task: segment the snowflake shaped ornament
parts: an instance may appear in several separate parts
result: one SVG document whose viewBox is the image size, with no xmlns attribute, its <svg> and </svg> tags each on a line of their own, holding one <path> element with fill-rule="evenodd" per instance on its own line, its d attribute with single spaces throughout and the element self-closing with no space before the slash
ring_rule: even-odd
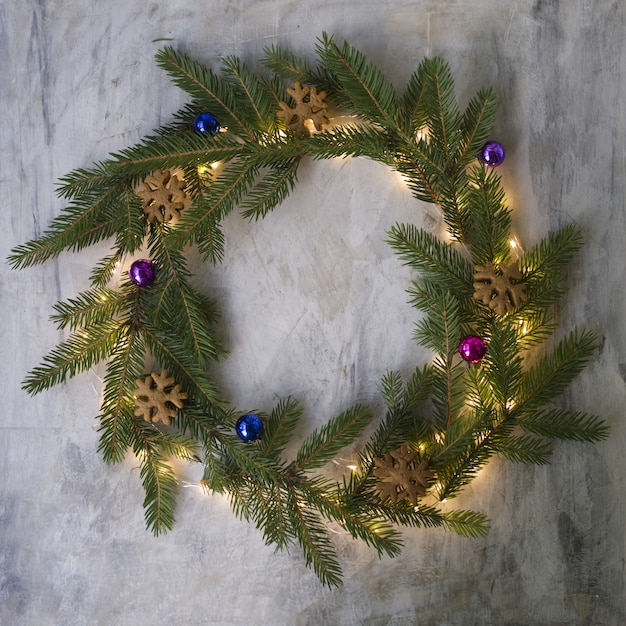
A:
<svg viewBox="0 0 626 626">
<path fill-rule="evenodd" d="M 179 217 L 182 210 L 188 207 L 191 203 L 191 197 L 186 191 L 182 171 L 171 169 L 165 171 L 158 169 L 145 179 L 136 192 L 142 202 L 142 208 L 149 222 L 168 222 Z"/>
<path fill-rule="evenodd" d="M 418 496 L 424 496 L 434 473 L 427 469 L 428 465 L 426 459 L 416 464 L 418 453 L 409 451 L 406 442 L 399 449 L 386 454 L 381 458 L 374 459 L 376 467 L 372 473 L 380 479 L 376 486 L 382 500 L 389 499 L 394 503 L 403 498 L 409 499 L 413 504 L 417 506 Z"/>
<path fill-rule="evenodd" d="M 326 92 L 322 91 L 318 93 L 316 88 L 307 86 L 303 87 L 299 81 L 296 81 L 293 88 L 287 88 L 287 92 L 292 96 L 296 103 L 294 108 L 283 102 L 278 103 L 281 108 L 277 115 L 284 119 L 286 125 L 298 136 L 311 135 L 312 131 L 310 124 L 314 126 L 317 131 L 321 131 L 324 124 L 328 124 L 329 120 L 326 114 L 328 107 L 325 101 L 326 96 Z"/>
<path fill-rule="evenodd" d="M 153 372 L 143 380 L 139 379 L 135 381 L 137 385 L 134 393 L 137 406 L 134 414 L 139 417 L 143 416 L 144 420 L 148 422 L 156 422 L 160 421 L 167 425 L 171 425 L 171 419 L 177 416 L 177 409 L 183 408 L 183 400 L 187 399 L 187 394 L 181 391 L 181 385 L 175 383 L 175 379 L 169 376 L 167 370 L 163 370 L 160 374 Z"/>
<path fill-rule="evenodd" d="M 523 277 L 515 263 L 509 264 L 500 264 L 498 272 L 492 262 L 485 265 L 476 265 L 474 275 L 474 298 L 486 304 L 499 315 L 503 315 L 528 299 L 525 290 L 526 286 L 521 281 Z"/>
</svg>

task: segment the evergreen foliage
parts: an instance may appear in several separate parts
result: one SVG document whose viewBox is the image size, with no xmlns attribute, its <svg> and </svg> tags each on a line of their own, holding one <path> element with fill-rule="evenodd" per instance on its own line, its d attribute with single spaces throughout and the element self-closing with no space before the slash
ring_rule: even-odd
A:
<svg viewBox="0 0 626 626">
<path fill-rule="evenodd" d="M 475 511 L 442 510 L 438 501 L 455 496 L 495 454 L 519 463 L 546 464 L 554 439 L 595 442 L 607 437 L 607 428 L 598 417 L 559 406 L 557 399 L 588 362 L 596 344 L 593 333 L 575 330 L 544 347 L 556 329 L 554 305 L 565 292 L 562 271 L 582 244 L 580 230 L 571 224 L 545 237 L 518 260 L 528 300 L 500 316 L 473 297 L 474 265 L 511 263 L 511 217 L 498 174 L 475 161 L 478 150 L 489 137 L 496 111 L 495 91 L 481 88 L 462 112 L 457 103 L 451 71 L 441 58 L 423 60 L 400 95 L 375 65 L 348 43 L 338 44 L 325 34 L 317 45 L 317 66 L 274 46 L 266 51 L 265 66 L 272 73 L 257 75 L 237 58 L 228 57 L 216 71 L 167 46 L 158 53 L 155 60 L 192 99 L 165 127 L 89 169 L 79 168 L 61 179 L 57 194 L 68 203 L 43 236 L 15 248 L 8 259 L 15 269 L 41 264 L 67 250 L 77 251 L 108 239 L 113 249 L 91 270 L 91 289 L 55 306 L 52 321 L 72 334 L 49 353 L 24 381 L 24 390 L 36 394 L 106 360 L 100 416 L 100 449 L 106 462 L 119 462 L 130 449 L 140 460 L 146 524 L 157 535 L 174 524 L 177 481 L 171 458 L 204 463 L 203 488 L 228 495 L 235 514 L 256 524 L 267 542 L 283 549 L 296 542 L 324 585 L 334 586 L 341 582 L 341 570 L 329 528 L 335 524 L 383 554 L 394 556 L 402 550 L 398 526 L 448 529 L 471 538 L 487 533 L 487 517 Z M 365 406 L 350 407 L 307 436 L 298 449 L 289 445 L 305 411 L 294 398 L 286 398 L 263 417 L 265 436 L 255 444 L 241 442 L 233 432 L 239 412 L 230 406 L 208 374 L 208 365 L 227 354 L 213 327 L 220 308 L 192 286 L 185 251 L 195 245 L 205 260 L 219 264 L 225 247 L 220 222 L 234 209 L 250 220 L 261 219 L 290 195 L 305 157 L 317 159 L 364 155 L 402 173 L 415 198 L 440 207 L 451 239 L 447 242 L 410 224 L 395 224 L 388 233 L 389 246 L 417 273 L 409 289 L 411 305 L 424 312 L 414 338 L 433 352 L 433 359 L 405 380 L 401 373 L 389 371 L 380 384 L 387 411 L 378 418 Z M 290 83 L 297 80 L 327 92 L 329 102 L 355 121 L 306 136 L 294 135 L 277 115 Z M 405 442 L 435 474 L 418 506 L 408 501 L 382 500 L 376 491 L 375 461 L 400 447 Z M 175 377 L 189 397 L 171 427 L 159 427 L 135 415 L 134 388 L 151 358 Z M 192 202 L 176 223 L 148 223 L 134 189 L 158 168 L 181 168 Z M 157 283 L 143 288 L 124 279 L 116 290 L 109 286 L 116 269 L 145 244 L 159 271 Z M 356 468 L 338 482 L 317 472 L 344 447 L 364 438 L 365 428 L 375 423 L 362 445 Z M 467 365 L 457 352 L 460 339 L 474 333 L 487 341 L 488 353 L 479 365 Z M 192 131 L 194 116 L 211 110 L 224 130 L 209 138 Z"/>
</svg>

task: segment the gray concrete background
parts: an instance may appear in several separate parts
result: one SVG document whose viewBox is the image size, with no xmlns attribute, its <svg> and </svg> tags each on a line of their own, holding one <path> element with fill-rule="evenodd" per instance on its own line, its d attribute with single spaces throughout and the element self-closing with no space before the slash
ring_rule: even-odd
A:
<svg viewBox="0 0 626 626">
<path fill-rule="evenodd" d="M 206 496 L 195 487 L 199 469 L 180 466 L 182 485 L 175 530 L 155 539 L 144 528 L 138 465 L 131 457 L 118 466 L 105 466 L 98 454 L 95 424 L 103 369 L 98 368 L 33 399 L 20 390 L 20 380 L 61 337 L 48 320 L 52 303 L 86 288 L 90 266 L 107 250 L 104 246 L 20 272 L 1 269 L 3 406 L 0 422 L 0 625 L 236 625 L 621 624 L 626 623 L 624 474 L 626 349 L 624 164 L 624 3 L 620 0 L 415 1 L 237 0 L 147 2 L 143 0 L 25 0 L 0 3 L 0 201 L 6 224 L 0 233 L 2 259 L 12 247 L 40 233 L 63 206 L 53 193 L 57 177 L 127 146 L 169 118 L 185 98 L 152 63 L 162 37 L 208 64 L 233 53 L 251 62 L 272 42 L 309 57 L 322 30 L 352 41 L 401 87 L 424 55 L 443 55 L 451 64 L 463 104 L 481 85 L 492 84 L 502 97 L 495 136 L 508 148 L 503 175 L 519 239 L 526 248 L 559 225 L 573 219 L 584 228 L 588 244 L 569 270 L 571 289 L 561 308 L 562 329 L 585 324 L 603 336 L 600 353 L 565 398 L 571 406 L 600 413 L 612 427 L 611 439 L 600 445 L 559 444 L 551 466 L 534 468 L 496 461 L 483 471 L 457 504 L 486 512 L 494 522 L 488 538 L 469 541 L 441 531 L 407 531 L 403 556 L 379 561 L 372 551 L 337 533 L 336 542 L 345 571 L 344 587 L 330 591 L 321 587 L 297 551 L 275 554 L 253 527 L 234 518 L 224 498 Z M 415 312 L 405 305 L 408 273 L 386 247 L 384 230 L 396 221 L 411 221 L 436 232 L 442 225 L 436 210 L 415 202 L 397 176 L 368 161 L 304 163 L 296 193 L 261 224 L 249 224 L 234 215 L 226 223 L 228 254 L 219 272 L 198 265 L 198 281 L 221 298 L 229 327 L 223 330 L 232 354 L 218 373 L 236 406 L 268 409 L 277 398 L 293 393 L 306 404 L 308 431 L 355 400 L 377 403 L 380 377 L 387 369 L 404 369 L 429 357 L 410 341 Z"/>
</svg>

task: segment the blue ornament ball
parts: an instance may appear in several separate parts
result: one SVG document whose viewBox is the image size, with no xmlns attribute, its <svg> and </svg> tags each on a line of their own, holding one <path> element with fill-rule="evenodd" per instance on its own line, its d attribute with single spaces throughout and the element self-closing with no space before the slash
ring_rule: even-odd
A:
<svg viewBox="0 0 626 626">
<path fill-rule="evenodd" d="M 258 415 L 251 413 L 247 413 L 238 419 L 235 426 L 237 434 L 243 441 L 249 442 L 259 440 L 263 433 L 263 423 L 261 419 Z"/>
<path fill-rule="evenodd" d="M 501 144 L 495 141 L 489 141 L 481 149 L 478 155 L 478 158 L 480 162 L 487 166 L 496 167 L 500 165 L 505 159 L 505 149 Z"/>
<path fill-rule="evenodd" d="M 205 134 L 214 135 L 220 131 L 220 125 L 216 118 L 209 112 L 204 112 L 197 115 L 194 121 L 193 126 L 195 131 L 201 134 Z"/>
</svg>

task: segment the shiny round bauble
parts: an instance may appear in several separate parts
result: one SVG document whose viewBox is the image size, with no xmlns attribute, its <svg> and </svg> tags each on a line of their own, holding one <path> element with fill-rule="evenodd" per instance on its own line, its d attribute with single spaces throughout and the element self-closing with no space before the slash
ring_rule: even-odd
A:
<svg viewBox="0 0 626 626">
<path fill-rule="evenodd" d="M 241 416 L 237 421 L 235 426 L 237 434 L 243 441 L 250 442 L 260 439 L 263 433 L 263 423 L 261 419 L 258 415 L 252 413 L 248 413 Z"/>
<path fill-rule="evenodd" d="M 156 266 L 152 261 L 145 259 L 141 259 L 132 263 L 129 270 L 129 274 L 130 280 L 135 284 L 142 287 L 151 285 L 155 280 L 157 271 Z"/>
<path fill-rule="evenodd" d="M 473 334 L 462 339 L 458 348 L 459 353 L 465 361 L 474 364 L 479 363 L 486 354 L 487 348 L 485 341 L 481 338 Z"/>
</svg>

